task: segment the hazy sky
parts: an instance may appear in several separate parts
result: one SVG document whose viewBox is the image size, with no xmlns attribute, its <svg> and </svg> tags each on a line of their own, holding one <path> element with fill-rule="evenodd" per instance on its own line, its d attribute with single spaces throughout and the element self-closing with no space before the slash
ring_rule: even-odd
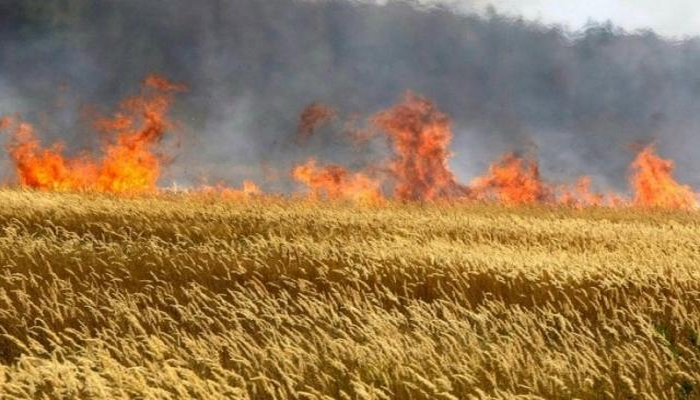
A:
<svg viewBox="0 0 700 400">
<path fill-rule="evenodd" d="M 646 28 L 650 28 L 663 35 L 679 37 L 700 35 L 700 1 L 692 0 L 510 0 L 421 0 L 425 2 L 454 3 L 466 9 L 484 9 L 491 3 L 498 11 L 513 15 L 521 15 L 528 19 L 541 21 L 548 24 L 555 23 L 568 25 L 573 28 L 579 28 L 583 26 L 590 20 L 601 22 L 609 20 L 629 31 Z"/>
<path fill-rule="evenodd" d="M 163 1 L 115 0 L 70 0 L 71 8 L 44 6 L 45 0 L 0 0 L 0 115 L 19 113 L 37 126 L 45 143 L 62 140 L 71 154 L 94 146 L 98 140 L 85 120 L 91 109 L 108 114 L 119 100 L 138 91 L 138 82 L 153 70 L 191 88 L 179 96 L 172 113 L 181 128 L 182 145 L 162 183 L 194 184 L 204 179 L 238 185 L 243 179 L 266 180 L 271 166 L 281 177 L 266 189 L 285 191 L 293 189 L 288 174 L 294 164 L 310 157 L 356 170 L 384 159 L 384 141 L 362 152 L 347 143 L 345 120 L 359 123 L 396 103 L 407 89 L 428 97 L 452 119 L 454 136 L 450 165 L 464 183 L 481 173 L 504 152 L 536 153 L 544 177 L 559 183 L 581 175 L 592 176 L 595 188 L 625 190 L 635 146 L 657 142 L 660 155 L 676 160 L 678 179 L 700 189 L 700 134 L 700 40 L 680 42 L 598 28 L 572 36 L 563 30 L 542 28 L 538 23 L 566 25 L 577 31 L 589 21 L 610 21 L 630 32 L 647 27 L 670 36 L 700 35 L 699 5 L 670 0 L 662 7 L 652 0 L 556 0 L 409 0 L 455 2 L 466 11 L 485 10 L 491 2 L 498 14 L 523 15 L 534 23 L 523 24 L 507 18 L 464 17 L 448 8 L 431 12 L 396 3 L 382 8 L 370 3 L 396 0 L 173 0 Z M 339 118 L 301 147 L 295 137 L 300 112 L 311 102 L 327 103 L 338 110 Z M 13 167 L 3 168 L 0 148 L 0 176 Z"/>
</svg>

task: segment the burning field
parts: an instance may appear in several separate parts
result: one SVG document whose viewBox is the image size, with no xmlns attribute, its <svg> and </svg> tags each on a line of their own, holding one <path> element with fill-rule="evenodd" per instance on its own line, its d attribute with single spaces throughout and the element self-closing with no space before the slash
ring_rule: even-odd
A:
<svg viewBox="0 0 700 400">
<path fill-rule="evenodd" d="M 486 172 L 469 183 L 460 183 L 449 167 L 452 135 L 450 117 L 441 112 L 431 100 L 411 92 L 407 92 L 397 104 L 368 117 L 364 127 L 356 127 L 349 121 L 344 123 L 348 144 L 361 149 L 373 141 L 385 141 L 386 155 L 356 172 L 341 165 L 320 163 L 314 158 L 298 162 L 287 175 L 305 188 L 296 194 L 318 200 L 342 201 L 363 205 L 378 205 L 386 201 L 411 202 L 490 202 L 508 206 L 531 205 L 559 205 L 578 208 L 590 207 L 675 209 L 692 210 L 698 207 L 698 195 L 688 186 L 678 182 L 673 175 L 674 163 L 657 155 L 653 144 L 642 147 L 631 162 L 629 172 L 631 194 L 593 191 L 591 177 L 583 176 L 573 182 L 551 183 L 541 176 L 537 158 L 508 153 L 492 163 Z M 168 112 L 176 93 L 186 91 L 186 86 L 157 75 L 150 75 L 144 79 L 140 93 L 123 101 L 113 116 L 97 118 L 93 123 L 96 134 L 102 138 L 102 147 L 96 151 L 85 151 L 71 157 L 64 154 L 62 142 L 42 145 L 32 124 L 21 120 L 19 115 L 0 118 L 0 127 L 10 136 L 6 148 L 15 170 L 16 184 L 22 187 L 48 191 L 110 193 L 118 195 L 156 194 L 163 191 L 158 185 L 162 171 L 176 155 L 167 153 L 162 144 L 165 135 L 178 124 L 170 120 Z M 337 118 L 337 112 L 329 106 L 313 103 L 304 109 L 299 117 L 296 143 L 302 147 L 318 128 Z M 264 194 L 255 182 L 246 179 L 241 190 L 223 184 L 199 186 L 183 189 L 191 194 L 219 194 L 226 198 Z M 284 193 L 269 193 L 274 196 L 289 195 Z"/>
<path fill-rule="evenodd" d="M 264 182 L 244 181 L 239 188 L 220 183 L 175 188 L 163 177 L 177 154 L 167 143 L 180 126 L 170 109 L 188 86 L 150 74 L 135 95 L 124 100 L 112 115 L 95 118 L 91 125 L 101 146 L 70 154 L 61 143 L 43 143 L 39 130 L 19 115 L 5 116 L 1 124 L 15 178 L 0 193 L 0 389 L 3 398 L 160 398 L 323 399 L 658 398 L 681 399 L 700 397 L 700 294 L 698 194 L 674 177 L 674 161 L 662 158 L 651 143 L 630 156 L 628 192 L 598 190 L 590 176 L 577 177 L 570 182 L 550 182 L 542 175 L 536 157 L 510 152 L 495 160 L 485 172 L 465 183 L 450 168 L 451 153 L 452 121 L 432 100 L 408 91 L 397 103 L 358 122 L 328 104 L 312 103 L 299 116 L 294 145 L 302 147 L 332 126 L 342 126 L 349 146 L 383 148 L 381 156 L 356 168 L 314 158 L 299 159 L 282 176 L 299 186 L 288 193 L 266 191 Z"/>
<path fill-rule="evenodd" d="M 611 7 L 584 1 L 503 1 L 505 13 L 480 0 L 99 0 L 7 0 L 0 3 L 0 399 L 417 399 L 700 399 L 700 163 L 696 150 L 700 145 L 700 30 L 669 36 L 637 24 L 655 20 L 675 33 L 700 7 L 687 0 L 685 7 L 637 2 Z M 569 23 L 594 13 L 609 13 L 612 22 Z M 665 14 L 683 8 L 680 18 Z"/>
</svg>

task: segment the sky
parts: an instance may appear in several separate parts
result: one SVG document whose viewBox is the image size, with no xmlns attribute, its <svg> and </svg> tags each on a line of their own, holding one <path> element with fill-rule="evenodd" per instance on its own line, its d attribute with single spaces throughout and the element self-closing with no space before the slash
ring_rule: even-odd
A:
<svg viewBox="0 0 700 400">
<path fill-rule="evenodd" d="M 651 29 L 662 35 L 677 38 L 700 35 L 700 2 L 693 0 L 536 0 L 453 0 L 449 1 L 435 0 L 421 0 L 427 3 L 432 2 L 453 3 L 465 10 L 477 10 L 482 11 L 492 4 L 499 12 L 517 16 L 522 16 L 529 20 L 535 20 L 547 24 L 557 24 L 566 25 L 573 29 L 578 29 L 584 26 L 591 20 L 601 22 L 608 20 L 630 32 L 640 29 Z"/>
</svg>

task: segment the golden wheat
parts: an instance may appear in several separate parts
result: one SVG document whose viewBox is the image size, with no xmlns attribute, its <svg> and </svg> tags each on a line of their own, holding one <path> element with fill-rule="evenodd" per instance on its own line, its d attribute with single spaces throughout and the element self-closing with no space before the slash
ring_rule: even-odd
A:
<svg viewBox="0 0 700 400">
<path fill-rule="evenodd" d="M 0 398 L 403 399 L 616 399 L 700 399 L 700 214 L 624 209 L 507 208 L 484 204 L 354 206 L 276 199 L 221 201 L 178 194 L 129 199 L 87 194 L 55 194 L 0 190 Z"/>
</svg>

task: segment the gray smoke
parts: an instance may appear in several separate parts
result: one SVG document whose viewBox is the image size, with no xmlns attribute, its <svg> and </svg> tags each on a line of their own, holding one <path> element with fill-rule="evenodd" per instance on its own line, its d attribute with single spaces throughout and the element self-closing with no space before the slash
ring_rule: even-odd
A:
<svg viewBox="0 0 700 400">
<path fill-rule="evenodd" d="M 19 112 L 38 125 L 43 138 L 62 138 L 71 150 L 94 146 L 98 140 L 84 121 L 92 112 L 112 110 L 121 98 L 135 92 L 143 76 L 152 71 L 189 85 L 190 91 L 179 96 L 172 115 L 181 122 L 181 148 L 164 182 L 196 183 L 200 177 L 237 184 L 244 178 L 263 180 L 263 165 L 276 168 L 284 179 L 267 184 L 269 188 L 289 188 L 285 178 L 292 164 L 316 153 L 321 162 L 337 162 L 357 167 L 382 155 L 356 151 L 344 140 L 341 121 L 319 130 L 305 148 L 294 142 L 299 113 L 312 101 L 334 106 L 342 116 L 367 116 L 398 101 L 406 89 L 431 97 L 454 121 L 453 167 L 462 180 L 468 180 L 504 151 L 536 151 L 545 175 L 556 182 L 582 174 L 592 175 L 600 187 L 624 188 L 634 144 L 656 141 L 661 154 L 676 159 L 679 179 L 700 188 L 699 161 L 694 154 L 700 143 L 700 42 L 696 38 L 674 43 L 649 31 L 628 33 L 606 23 L 576 31 L 509 18 L 492 10 L 484 15 L 465 15 L 444 7 L 419 7 L 417 3 L 394 1 L 384 5 L 346 0 L 170 0 L 64 0 L 60 1 L 18 0 L 0 4 L 0 114 Z"/>
</svg>

